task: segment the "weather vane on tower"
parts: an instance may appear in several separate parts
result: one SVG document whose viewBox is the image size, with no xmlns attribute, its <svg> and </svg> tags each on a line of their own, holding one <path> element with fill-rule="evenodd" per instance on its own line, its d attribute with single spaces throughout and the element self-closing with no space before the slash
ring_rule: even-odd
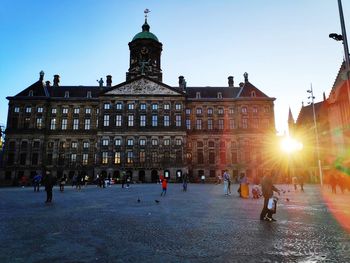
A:
<svg viewBox="0 0 350 263">
<path fill-rule="evenodd" d="M 145 18 L 147 21 L 147 16 L 149 12 L 152 12 L 147 8 L 144 10 Z"/>
</svg>

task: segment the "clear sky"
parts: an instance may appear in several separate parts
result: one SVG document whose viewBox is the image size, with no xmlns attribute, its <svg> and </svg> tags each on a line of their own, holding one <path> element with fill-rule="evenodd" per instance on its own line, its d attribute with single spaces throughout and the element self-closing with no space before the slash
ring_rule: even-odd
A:
<svg viewBox="0 0 350 263">
<path fill-rule="evenodd" d="M 276 98 L 275 105 L 276 128 L 279 133 L 283 133 L 287 128 L 288 107 L 291 107 L 295 119 L 300 111 L 302 101 L 307 102 L 307 89 L 313 84 L 316 101 L 322 100 L 324 91 L 328 96 L 343 58 L 343 48 L 341 43 L 328 38 L 329 32 L 341 33 L 337 0 L 196 0 L 136 0 L 130 1 L 102 0 L 0 0 L 0 125 L 6 124 L 8 105 L 7 96 L 13 96 L 39 79 L 40 69 L 45 71 L 45 80 L 53 81 L 53 74 L 61 75 L 61 85 L 98 85 L 96 80 L 109 74 L 113 76 L 113 85 L 125 81 L 125 74 L 129 66 L 129 53 L 128 44 L 136 33 L 140 32 L 144 19 L 144 8 L 151 9 L 148 20 L 152 31 L 163 44 L 162 62 L 163 82 L 172 86 L 178 85 L 178 75 L 184 75 L 188 86 L 227 86 L 227 76 L 233 75 L 236 84 L 243 81 L 243 72 L 249 72 L 249 81 L 269 96 Z M 350 0 L 342 1 L 346 25 L 350 36 Z"/>
</svg>

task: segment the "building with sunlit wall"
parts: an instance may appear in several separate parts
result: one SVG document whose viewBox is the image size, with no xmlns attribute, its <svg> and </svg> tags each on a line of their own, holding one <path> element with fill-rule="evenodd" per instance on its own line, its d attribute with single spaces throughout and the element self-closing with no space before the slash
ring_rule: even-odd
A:
<svg viewBox="0 0 350 263">
<path fill-rule="evenodd" d="M 108 75 L 104 81 L 101 77 L 98 86 L 60 86 L 60 75 L 55 75 L 52 85 L 49 81 L 44 81 L 44 72 L 40 72 L 38 81 L 14 96 L 6 97 L 9 101 L 2 179 L 7 182 L 14 182 L 23 177 L 31 178 L 37 173 L 49 170 L 59 178 L 65 174 L 70 178 L 78 174 L 87 175 L 92 179 L 101 176 L 114 178 L 119 181 L 124 171 L 133 181 L 146 182 L 157 182 L 161 174 L 173 181 L 180 180 L 184 173 L 188 173 L 191 180 L 196 181 L 203 176 L 208 180 L 213 181 L 227 169 L 234 177 L 242 173 L 253 179 L 258 179 L 267 171 L 273 169 L 272 158 L 269 154 L 270 148 L 268 142 L 275 136 L 274 103 L 275 98 L 268 96 L 249 82 L 248 73 L 243 74 L 242 82 L 235 84 L 233 75 L 228 77 L 228 85 L 224 87 L 188 87 L 184 76 L 179 76 L 179 86 L 173 87 L 162 82 L 161 56 L 163 45 L 151 31 L 146 18 L 141 32 L 135 35 L 129 44 L 130 54 L 130 66 L 127 72 L 125 82 L 113 85 L 112 76 Z"/>
</svg>

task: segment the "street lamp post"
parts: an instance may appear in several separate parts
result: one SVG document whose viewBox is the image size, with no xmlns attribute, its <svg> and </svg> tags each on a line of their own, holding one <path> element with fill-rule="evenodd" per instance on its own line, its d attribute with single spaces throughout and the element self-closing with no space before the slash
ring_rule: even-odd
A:
<svg viewBox="0 0 350 263">
<path fill-rule="evenodd" d="M 316 149 L 318 161 L 318 165 L 319 171 L 320 183 L 322 187 L 323 185 L 323 177 L 321 163 L 319 147 L 319 139 L 317 125 L 315 109 L 314 102 L 315 96 L 314 98 L 312 85 L 311 83 L 311 89 L 306 91 L 312 95 L 307 98 L 311 99 L 313 114 L 313 118 L 315 131 L 316 143 Z"/>
</svg>

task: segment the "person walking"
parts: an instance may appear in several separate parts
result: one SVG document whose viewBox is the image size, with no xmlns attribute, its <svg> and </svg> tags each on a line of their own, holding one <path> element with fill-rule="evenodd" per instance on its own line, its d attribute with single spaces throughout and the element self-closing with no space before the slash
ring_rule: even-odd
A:
<svg viewBox="0 0 350 263">
<path fill-rule="evenodd" d="M 260 220 L 272 221 L 276 221 L 272 216 L 273 211 L 270 209 L 268 209 L 268 207 L 269 199 L 273 197 L 273 193 L 274 191 L 280 194 L 280 191 L 273 185 L 273 181 L 272 174 L 268 174 L 266 175 L 265 175 L 262 181 L 262 194 L 264 198 L 264 203 L 263 208 L 260 215 Z"/>
<path fill-rule="evenodd" d="M 183 175 L 183 191 L 186 192 L 187 190 L 188 179 L 188 175 L 189 174 L 185 173 Z"/>
<path fill-rule="evenodd" d="M 54 179 L 50 171 L 46 171 L 45 177 L 44 178 L 44 182 L 45 190 L 47 194 L 46 200 L 45 203 L 51 203 L 52 201 L 52 195 L 53 195 L 52 191 L 54 183 Z"/>
<path fill-rule="evenodd" d="M 66 174 L 64 174 L 60 179 L 60 186 L 59 184 L 60 188 L 60 192 L 63 192 L 64 191 L 64 187 L 66 183 L 67 179 Z"/>
<path fill-rule="evenodd" d="M 83 178 L 80 172 L 79 171 L 76 181 L 76 188 L 77 190 L 81 190 L 81 186 Z"/>
<path fill-rule="evenodd" d="M 39 192 L 40 188 L 40 185 L 42 178 L 41 174 L 37 173 L 34 177 L 33 179 L 34 191 L 35 192 Z"/>
<path fill-rule="evenodd" d="M 228 190 L 229 174 L 228 175 L 227 171 L 226 169 L 223 175 L 224 185 L 224 194 L 225 196 L 228 195 Z"/>
<path fill-rule="evenodd" d="M 163 193 L 165 197 L 167 190 L 167 179 L 163 179 L 162 182 L 162 189 L 161 196 L 163 196 Z"/>
</svg>

